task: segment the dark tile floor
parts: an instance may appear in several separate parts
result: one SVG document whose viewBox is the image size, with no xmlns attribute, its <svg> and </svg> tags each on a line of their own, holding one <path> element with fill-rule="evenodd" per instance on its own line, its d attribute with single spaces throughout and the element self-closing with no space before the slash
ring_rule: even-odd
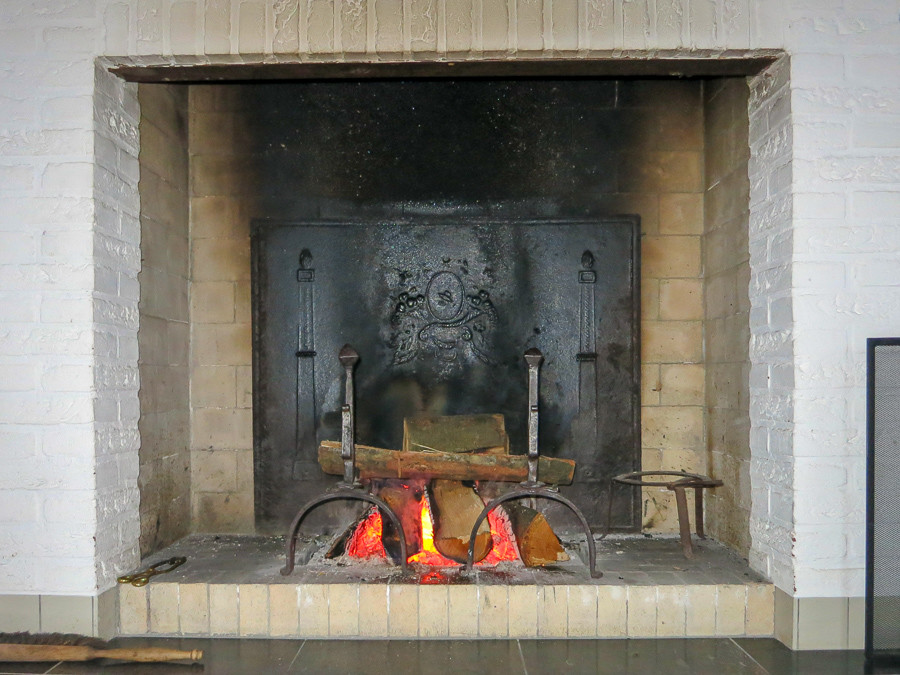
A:
<svg viewBox="0 0 900 675">
<path fill-rule="evenodd" d="M 118 638 L 109 645 L 118 647 L 161 646 L 179 649 L 204 649 L 203 663 L 135 664 L 102 660 L 85 663 L 0 664 L 0 673 L 30 673 L 77 674 L 92 673 L 164 675 L 208 672 L 212 675 L 298 673 L 348 675 L 464 674 L 495 675 L 520 674 L 529 675 L 575 673 L 662 675 L 688 674 L 695 675 L 776 675 L 794 673 L 813 675 L 838 675 L 862 673 L 864 664 L 862 651 L 792 652 L 773 639 L 498 640 L 494 641 L 377 641 Z"/>
</svg>

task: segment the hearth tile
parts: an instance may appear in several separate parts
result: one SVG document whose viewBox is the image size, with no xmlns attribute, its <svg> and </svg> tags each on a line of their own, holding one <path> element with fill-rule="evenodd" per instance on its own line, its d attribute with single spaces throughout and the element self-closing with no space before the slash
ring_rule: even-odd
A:
<svg viewBox="0 0 900 675">
<path fill-rule="evenodd" d="M 715 635 L 716 621 L 716 587 L 708 585 L 687 586 L 686 618 L 685 635 L 690 636 L 710 636 Z"/>
<path fill-rule="evenodd" d="M 447 637 L 449 633 L 449 600 L 448 587 L 445 583 L 440 585 L 420 585 L 418 603 L 419 611 L 419 636 L 432 638 L 439 637 Z"/>
<path fill-rule="evenodd" d="M 542 637 L 566 637 L 568 630 L 568 612 L 567 608 L 568 596 L 566 586 L 539 586 L 538 591 L 538 635 Z"/>
<path fill-rule="evenodd" d="M 279 584 L 269 585 L 269 635 L 273 637 L 295 636 L 298 632 L 299 623 L 298 618 L 299 593 L 297 585 Z"/>
<path fill-rule="evenodd" d="M 628 613 L 627 620 L 627 631 L 629 637 L 655 637 L 657 626 L 657 588 L 653 586 L 629 586 L 627 590 Z"/>
<path fill-rule="evenodd" d="M 558 566 L 535 568 L 533 572 L 535 583 L 540 586 L 560 586 L 581 584 L 591 582 L 586 567 L 578 560 L 573 563 L 576 567 L 565 568 Z M 570 556 L 573 550 L 569 549 Z"/>
<path fill-rule="evenodd" d="M 197 635 L 209 635 L 210 631 L 209 601 L 207 584 L 194 583 L 190 584 L 180 584 L 179 593 L 179 609 L 182 634 Z"/>
<path fill-rule="evenodd" d="M 388 603 L 388 635 L 392 637 L 416 637 L 418 633 L 418 586 L 390 584 L 389 588 Z"/>
<path fill-rule="evenodd" d="M 651 582 L 655 585 L 661 586 L 674 585 L 684 585 L 684 584 L 677 572 L 655 570 L 647 573 Z"/>
<path fill-rule="evenodd" d="M 627 616 L 628 612 L 627 595 L 627 589 L 623 586 L 599 586 L 597 590 L 598 594 L 598 613 L 597 636 L 602 637 L 625 637 L 627 633 Z"/>
<path fill-rule="evenodd" d="M 239 619 L 239 635 L 244 636 L 260 636 L 268 634 L 268 616 L 269 612 L 268 603 L 268 587 L 263 584 L 239 584 L 238 589 Z"/>
<path fill-rule="evenodd" d="M 302 584 L 300 590 L 299 635 L 306 637 L 327 637 L 329 620 L 328 593 L 330 586 L 322 584 Z"/>
<path fill-rule="evenodd" d="M 532 638 L 537 636 L 537 588 L 533 586 L 514 586 L 509 586 L 508 595 L 508 612 L 509 638 Z"/>
<path fill-rule="evenodd" d="M 148 587 L 135 587 L 129 584 L 121 584 L 119 588 L 119 629 L 122 634 L 129 635 L 142 635 L 147 633 L 149 628 L 148 611 Z"/>
<path fill-rule="evenodd" d="M 717 589 L 716 616 L 716 635 L 725 636 L 743 635 L 745 630 L 746 586 L 742 585 L 720 585 Z"/>
<path fill-rule="evenodd" d="M 597 636 L 598 619 L 597 615 L 598 607 L 598 597 L 597 586 L 589 585 L 568 586 L 568 629 L 567 633 L 568 637 L 593 637 Z"/>
<path fill-rule="evenodd" d="M 179 632 L 180 625 L 179 621 L 178 600 L 179 585 L 175 583 L 152 583 L 147 586 L 149 590 L 149 601 L 150 611 L 149 632 L 156 634 L 175 634 Z"/>
<path fill-rule="evenodd" d="M 641 571 L 627 570 L 618 573 L 618 577 L 625 585 L 634 586 L 650 586 L 654 585 L 652 577 L 649 573 Z"/>
<path fill-rule="evenodd" d="M 387 586 L 361 584 L 359 591 L 359 635 L 366 637 L 383 637 L 387 635 L 388 628 L 387 611 L 387 600 L 388 590 Z"/>
<path fill-rule="evenodd" d="M 684 636 L 686 628 L 686 616 L 685 612 L 686 592 L 685 586 L 671 585 L 657 587 L 657 637 L 669 637 Z"/>
<path fill-rule="evenodd" d="M 686 586 L 709 585 L 715 585 L 710 578 L 705 572 L 698 570 L 684 570 L 676 573 L 676 576 L 680 583 Z"/>
<path fill-rule="evenodd" d="M 504 585 L 479 585 L 479 636 L 491 638 L 506 638 L 509 632 L 508 623 L 508 587 Z"/>
<path fill-rule="evenodd" d="M 478 636 L 478 605 L 477 588 L 473 585 L 450 585 L 448 589 L 449 605 L 449 634 L 455 638 L 469 638 Z"/>
<path fill-rule="evenodd" d="M 238 588 L 236 584 L 210 584 L 208 589 L 209 595 L 210 619 L 210 635 L 237 635 L 239 627 L 238 610 Z"/>
<path fill-rule="evenodd" d="M 359 584 L 331 584 L 328 590 L 329 637 L 351 637 L 359 635 Z"/>
<path fill-rule="evenodd" d="M 774 632 L 774 586 L 770 584 L 755 584 L 747 587 L 747 599 L 745 631 L 747 636 L 772 636 Z"/>
</svg>

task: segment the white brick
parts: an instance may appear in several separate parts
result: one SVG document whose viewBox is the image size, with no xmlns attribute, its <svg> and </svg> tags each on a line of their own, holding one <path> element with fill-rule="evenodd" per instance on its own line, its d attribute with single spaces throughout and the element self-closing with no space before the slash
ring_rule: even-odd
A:
<svg viewBox="0 0 900 675">
<path fill-rule="evenodd" d="M 14 459 L 29 458 L 34 457 L 37 447 L 37 439 L 36 432 L 25 429 L 18 429 L 14 428 L 9 430 L 0 426 L 0 456 L 10 460 Z"/>
<path fill-rule="evenodd" d="M 93 185 L 93 167 L 90 163 L 78 162 L 57 164 L 48 164 L 44 170 L 41 179 L 41 188 L 50 194 L 79 195 L 90 191 Z"/>
<path fill-rule="evenodd" d="M 853 203 L 852 212 L 855 217 L 859 218 L 879 220 L 891 220 L 895 222 L 900 218 L 900 189 L 893 191 L 857 191 L 852 195 Z"/>
<path fill-rule="evenodd" d="M 22 163 L 23 164 L 14 164 L 0 165 L 0 193 L 16 191 L 30 190 L 34 183 L 35 170 L 31 165 Z"/>
<path fill-rule="evenodd" d="M 0 363 L 0 391 L 7 392 L 24 391 L 28 391 L 36 389 L 38 384 L 37 367 L 31 364 L 8 364 Z"/>
<path fill-rule="evenodd" d="M 877 88 L 885 87 L 885 83 L 895 83 L 900 82 L 900 60 L 896 56 L 896 50 L 892 57 L 884 55 L 851 56 L 847 58 L 847 67 L 848 80 L 852 82 L 857 86 L 869 86 Z M 892 19 L 896 22 L 896 12 Z"/>
<path fill-rule="evenodd" d="M 791 75 L 794 82 L 799 83 L 806 87 L 839 83 L 844 79 L 844 57 L 839 54 L 807 53 L 798 53 L 791 56 Z"/>
<path fill-rule="evenodd" d="M 842 219 L 845 215 L 845 195 L 838 193 L 811 193 L 807 192 L 793 196 L 793 213 L 798 218 L 823 219 Z"/>
<path fill-rule="evenodd" d="M 131 8 L 124 2 L 111 3 L 105 8 L 103 25 L 105 31 L 104 42 L 105 48 L 103 53 L 111 55 L 123 55 L 127 53 L 130 41 L 130 16 Z"/>
<path fill-rule="evenodd" d="M 868 148 L 900 148 L 900 118 L 883 116 L 864 116 L 860 115 L 853 118 L 853 147 Z"/>
<path fill-rule="evenodd" d="M 38 519 L 39 500 L 37 492 L 17 489 L 0 491 L 0 523 L 35 523 Z"/>
<path fill-rule="evenodd" d="M 54 27 L 43 30 L 43 42 L 47 51 L 71 54 L 81 54 L 94 55 L 98 41 L 98 31 L 92 28 L 82 27 Z"/>
<path fill-rule="evenodd" d="M 89 96 L 73 96 L 69 97 L 58 97 L 45 101 L 41 108 L 41 116 L 44 123 L 49 129 L 80 129 L 89 124 L 93 114 L 93 99 Z"/>
<path fill-rule="evenodd" d="M 21 263 L 35 262 L 37 248 L 34 234 L 27 232 L 0 232 L 0 264 Z"/>
</svg>

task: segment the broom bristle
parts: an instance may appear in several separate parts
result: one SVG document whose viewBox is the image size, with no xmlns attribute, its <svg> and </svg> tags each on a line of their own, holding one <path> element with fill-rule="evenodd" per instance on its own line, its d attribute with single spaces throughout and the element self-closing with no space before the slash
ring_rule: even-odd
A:
<svg viewBox="0 0 900 675">
<path fill-rule="evenodd" d="M 34 634 L 27 632 L 0 633 L 0 644 L 22 644 L 45 645 L 76 646 L 86 646 L 98 649 L 108 648 L 108 643 L 100 639 L 77 634 L 65 633 L 40 633 Z"/>
</svg>

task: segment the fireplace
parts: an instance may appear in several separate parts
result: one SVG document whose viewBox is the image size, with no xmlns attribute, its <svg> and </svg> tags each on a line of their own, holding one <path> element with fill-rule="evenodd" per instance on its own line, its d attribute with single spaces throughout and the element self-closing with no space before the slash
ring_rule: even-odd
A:
<svg viewBox="0 0 900 675">
<path fill-rule="evenodd" d="M 254 581 L 277 572 L 284 559 L 260 560 L 273 551 L 271 539 L 230 540 L 228 535 L 278 534 L 305 498 L 334 483 L 309 456 L 319 441 L 337 438 L 340 378 L 336 349 L 347 340 L 359 348 L 361 374 L 359 442 L 397 446 L 404 413 L 384 424 L 392 367 L 407 365 L 402 380 L 421 408 L 436 401 L 435 413 L 503 413 L 514 453 L 522 451 L 525 412 L 523 350 L 540 345 L 549 365 L 541 403 L 548 412 L 546 453 L 576 459 L 583 474 L 572 488 L 598 535 L 605 527 L 604 501 L 610 476 L 633 468 L 694 471 L 724 477 L 726 485 L 707 502 L 708 532 L 742 552 L 749 548 L 747 460 L 741 420 L 746 420 L 746 247 L 746 84 L 738 79 L 507 78 L 238 84 L 140 87 L 144 130 L 145 241 L 166 243 L 148 248 L 142 287 L 155 302 L 145 326 L 164 325 L 166 340 L 150 329 L 141 335 L 153 349 L 173 340 L 190 344 L 189 360 L 149 364 L 141 379 L 150 403 L 180 409 L 169 383 L 189 384 L 191 420 L 187 430 L 152 414 L 142 417 L 143 455 L 142 542 L 145 553 L 163 549 L 186 531 L 161 506 L 172 491 L 184 495 L 180 460 L 168 465 L 153 456 L 155 444 L 186 443 L 190 457 L 190 529 L 215 537 L 207 550 L 184 551 L 200 563 L 255 547 L 244 578 L 218 568 L 208 570 L 223 586 L 186 572 L 177 595 L 183 612 L 200 600 L 183 584 L 202 584 L 210 632 L 214 608 L 240 591 L 241 608 L 258 596 L 271 613 L 289 601 L 285 580 L 263 590 Z M 431 341 L 424 352 L 453 342 L 451 358 L 414 370 L 391 323 L 401 298 L 426 297 L 432 283 L 453 295 L 490 300 L 505 350 L 499 360 L 466 341 Z M 572 612 L 580 603 L 619 602 L 617 592 L 591 585 L 570 515 L 550 507 L 546 515 L 567 546 L 570 563 L 513 577 L 455 574 L 442 581 L 475 585 L 469 590 L 421 590 L 417 596 L 465 593 L 464 607 L 498 596 L 481 584 L 509 584 L 503 602 L 535 594 L 526 612 L 555 611 L 547 587 L 558 585 Z M 295 577 L 298 601 L 316 608 L 352 593 L 360 632 L 367 597 L 387 592 L 395 609 L 404 606 L 404 578 L 363 565 L 349 576 L 330 577 L 318 566 Z M 708 591 L 744 573 L 731 562 L 722 565 L 728 577 L 702 577 L 702 586 L 654 589 L 653 597 L 693 598 L 714 615 L 720 601 L 730 633 L 739 635 L 752 603 L 756 635 L 772 589 L 765 584 Z M 664 490 L 620 490 L 614 525 L 620 532 L 640 530 L 678 551 L 674 500 Z M 311 555 L 358 514 L 328 506 L 308 522 L 303 556 Z M 152 608 L 172 592 L 161 586 L 145 594 L 123 588 L 123 608 L 150 607 L 149 624 L 125 624 L 130 632 L 154 632 Z M 618 422 L 594 427 L 601 453 L 583 453 L 584 416 Z M 418 266 L 392 262 L 391 240 L 425 256 Z M 440 394 L 448 382 L 463 392 L 468 378 L 489 383 L 475 397 Z M 642 573 L 605 558 L 613 583 Z M 540 628 L 538 618 L 525 634 L 576 635 L 580 629 Z M 507 298 L 502 276 L 532 293 Z M 550 283 L 531 284 L 527 272 L 548 268 Z M 268 469 L 259 450 L 274 448 L 283 456 Z M 190 305 L 186 322 L 179 302 L 190 278 Z M 592 405 L 583 394 L 591 372 L 597 382 Z M 520 311 L 515 302 L 550 308 L 542 314 Z M 324 626 L 325 635 L 351 635 L 353 629 Z M 317 573 L 336 581 L 327 589 L 316 588 Z M 607 553 L 629 553 L 631 544 L 615 543 Z M 259 289 L 271 285 L 276 296 L 261 301 Z M 266 472 L 280 490 L 266 494 Z M 342 296 L 327 295 L 328 285 L 344 287 Z M 497 630 L 485 614 L 484 637 Z M 264 357 L 265 344 L 286 359 Z M 607 293 L 610 278 L 620 282 L 618 293 Z M 530 255 L 541 248 L 550 255 L 545 261 Z M 556 325 L 557 309 L 571 325 Z M 504 631 L 512 630 L 503 605 Z M 190 152 L 173 159 L 185 142 Z M 642 591 L 625 592 L 641 603 Z"/>
</svg>

